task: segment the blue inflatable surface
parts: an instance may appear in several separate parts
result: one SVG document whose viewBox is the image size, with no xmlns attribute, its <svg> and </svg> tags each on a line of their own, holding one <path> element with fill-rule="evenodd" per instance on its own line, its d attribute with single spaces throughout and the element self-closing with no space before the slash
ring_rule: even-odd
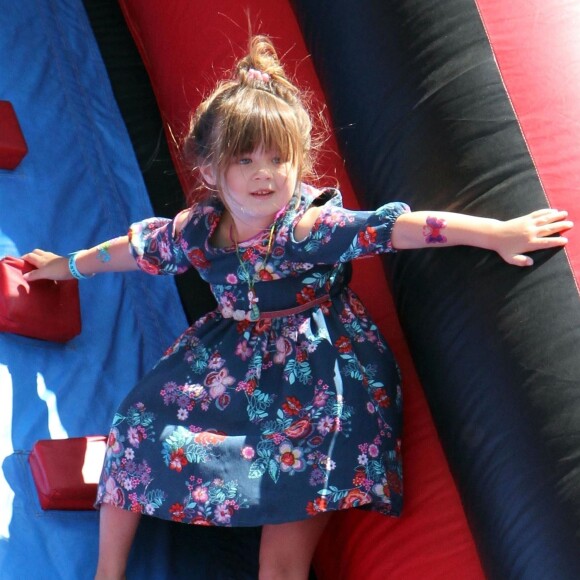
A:
<svg viewBox="0 0 580 580">
<path fill-rule="evenodd" d="M 135 274 L 107 275 L 80 283 L 83 333 L 65 345 L 0 333 L 0 576 L 3 580 L 92 578 L 97 555 L 98 513 L 41 511 L 28 465 L 28 453 L 38 439 L 71 437 L 107 433 L 115 408 L 124 395 L 187 324 L 173 280 Z M 14 171 L 0 170 L 0 255 L 21 255 L 37 247 L 65 254 L 126 232 L 129 224 L 153 213 L 135 157 L 117 106 L 81 0 L 44 0 L 40 2 L 0 1 L 0 99 L 12 102 L 30 151 Z M 154 549 L 146 546 L 134 569 L 142 568 L 139 578 L 163 578 L 156 573 L 155 562 L 164 570 L 172 569 L 156 558 Z M 164 530 L 147 535 L 147 524 L 142 533 L 157 545 L 170 535 Z"/>
</svg>

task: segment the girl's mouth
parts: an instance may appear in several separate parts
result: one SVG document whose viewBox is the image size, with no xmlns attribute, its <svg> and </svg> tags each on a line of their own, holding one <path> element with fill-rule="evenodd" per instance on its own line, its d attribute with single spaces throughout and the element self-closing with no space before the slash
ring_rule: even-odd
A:
<svg viewBox="0 0 580 580">
<path fill-rule="evenodd" d="M 263 190 L 258 190 L 251 193 L 252 196 L 262 197 L 267 196 L 273 193 L 273 190 L 267 189 Z"/>
</svg>

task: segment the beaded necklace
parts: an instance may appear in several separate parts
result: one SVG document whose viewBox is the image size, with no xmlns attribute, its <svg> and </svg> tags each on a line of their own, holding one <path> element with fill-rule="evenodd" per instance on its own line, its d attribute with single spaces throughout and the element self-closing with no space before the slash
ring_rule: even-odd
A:
<svg viewBox="0 0 580 580">
<path fill-rule="evenodd" d="M 233 236 L 233 226 L 230 226 L 230 238 L 235 246 L 236 254 L 241 268 L 244 273 L 247 280 L 248 288 L 247 294 L 249 307 L 249 317 L 250 321 L 257 321 L 260 316 L 260 311 L 258 305 L 259 300 L 254 289 L 255 282 L 260 279 L 261 272 L 265 270 L 268 260 L 271 254 L 277 220 L 275 220 L 270 229 L 266 253 L 259 269 L 252 273 L 248 269 L 245 261 L 243 260 L 238 242 Z"/>
</svg>

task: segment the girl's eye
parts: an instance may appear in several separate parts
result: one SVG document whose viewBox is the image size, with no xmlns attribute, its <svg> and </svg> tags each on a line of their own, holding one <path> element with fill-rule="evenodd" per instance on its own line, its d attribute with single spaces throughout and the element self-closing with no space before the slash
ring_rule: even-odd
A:
<svg viewBox="0 0 580 580">
<path fill-rule="evenodd" d="M 251 159 L 249 158 L 239 158 L 238 160 L 238 164 L 243 165 L 247 165 L 251 163 Z"/>
<path fill-rule="evenodd" d="M 272 160 L 273 163 L 277 165 L 281 164 L 282 162 L 281 158 L 279 157 L 274 157 Z"/>
</svg>

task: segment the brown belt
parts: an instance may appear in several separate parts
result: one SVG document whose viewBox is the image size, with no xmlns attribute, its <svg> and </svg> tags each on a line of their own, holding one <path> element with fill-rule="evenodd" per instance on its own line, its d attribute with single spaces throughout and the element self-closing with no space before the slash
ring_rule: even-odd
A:
<svg viewBox="0 0 580 580">
<path fill-rule="evenodd" d="M 299 305 L 295 307 L 281 310 L 272 311 L 260 312 L 259 319 L 270 319 L 294 315 L 302 312 L 312 308 L 322 303 L 330 300 L 330 296 L 326 294 L 309 302 Z"/>
</svg>

